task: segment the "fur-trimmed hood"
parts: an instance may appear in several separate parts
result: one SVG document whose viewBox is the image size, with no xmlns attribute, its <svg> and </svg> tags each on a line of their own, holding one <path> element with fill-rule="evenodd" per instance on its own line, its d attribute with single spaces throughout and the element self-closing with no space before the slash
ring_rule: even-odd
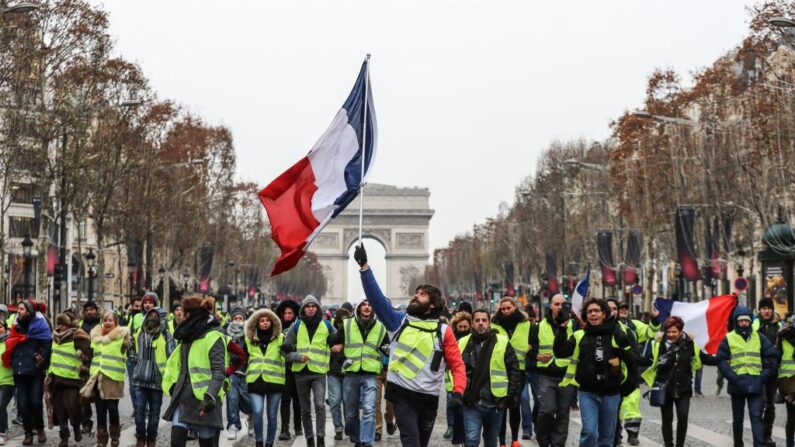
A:
<svg viewBox="0 0 795 447">
<path fill-rule="evenodd" d="M 253 341 L 259 341 L 256 330 L 258 323 L 261 318 L 266 316 L 271 320 L 272 328 L 272 339 L 278 336 L 282 331 L 282 326 L 279 317 L 272 311 L 268 309 L 261 309 L 254 312 L 248 319 L 245 324 L 245 328 L 246 338 Z"/>
<path fill-rule="evenodd" d="M 123 337 L 125 340 L 125 344 L 129 342 L 130 336 L 129 328 L 125 326 L 117 326 L 106 335 L 102 335 L 102 325 L 100 323 L 92 329 L 90 334 L 92 342 L 105 343 L 109 343 Z"/>
</svg>

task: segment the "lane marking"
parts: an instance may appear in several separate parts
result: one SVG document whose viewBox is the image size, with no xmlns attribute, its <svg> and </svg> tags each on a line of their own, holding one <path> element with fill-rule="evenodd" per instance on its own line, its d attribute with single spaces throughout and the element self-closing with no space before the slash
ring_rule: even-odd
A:
<svg viewBox="0 0 795 447">
<path fill-rule="evenodd" d="M 716 447 L 733 447 L 734 445 L 733 438 L 712 431 L 699 426 L 692 423 L 688 422 L 688 426 L 687 435 L 689 436 Z M 659 425 L 661 425 L 661 420 L 656 420 L 648 419 L 649 422 Z"/>
</svg>

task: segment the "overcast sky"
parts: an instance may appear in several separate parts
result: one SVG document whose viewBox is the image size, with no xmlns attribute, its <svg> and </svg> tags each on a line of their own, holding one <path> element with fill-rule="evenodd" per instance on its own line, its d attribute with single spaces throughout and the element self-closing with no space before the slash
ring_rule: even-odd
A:
<svg viewBox="0 0 795 447">
<path fill-rule="evenodd" d="M 351 89 L 365 53 L 372 53 L 371 79 L 379 128 L 378 155 L 369 181 L 404 186 L 430 187 L 432 208 L 436 210 L 431 226 L 431 249 L 445 245 L 452 238 L 497 213 L 500 202 L 511 203 L 519 181 L 534 171 L 537 156 L 553 139 L 603 139 L 609 135 L 609 121 L 642 103 L 647 75 L 656 67 L 673 67 L 687 79 L 692 70 L 706 66 L 738 44 L 747 31 L 746 0 L 710 0 L 538 2 L 526 0 L 278 1 L 108 0 L 103 3 L 109 11 L 118 53 L 140 64 L 159 96 L 180 102 L 212 123 L 226 125 L 234 132 L 239 178 L 264 186 L 307 153 L 332 120 Z"/>
</svg>

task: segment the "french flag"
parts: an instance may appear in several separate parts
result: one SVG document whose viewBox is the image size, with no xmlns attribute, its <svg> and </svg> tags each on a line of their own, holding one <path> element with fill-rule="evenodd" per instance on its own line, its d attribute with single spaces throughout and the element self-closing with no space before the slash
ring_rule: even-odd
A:
<svg viewBox="0 0 795 447">
<path fill-rule="evenodd" d="M 324 227 L 350 204 L 358 194 L 361 186 L 366 181 L 376 153 L 377 129 L 369 78 L 369 57 L 364 61 L 353 89 L 328 128 L 305 157 L 300 160 L 260 191 L 259 197 L 266 210 L 270 221 L 272 237 L 281 250 L 281 255 L 274 265 L 272 275 L 277 275 L 294 267 L 305 253 L 311 243 Z M 362 158 L 364 154 L 364 181 L 362 177 Z"/>
<path fill-rule="evenodd" d="M 680 302 L 662 298 L 657 298 L 653 304 L 660 313 L 659 318 L 661 323 L 670 316 L 678 316 L 684 320 L 684 330 L 691 334 L 700 347 L 706 352 L 714 355 L 720 343 L 727 333 L 727 324 L 730 320 L 732 312 L 737 304 L 737 296 L 733 294 L 714 297 L 710 299 L 695 303 Z"/>
</svg>

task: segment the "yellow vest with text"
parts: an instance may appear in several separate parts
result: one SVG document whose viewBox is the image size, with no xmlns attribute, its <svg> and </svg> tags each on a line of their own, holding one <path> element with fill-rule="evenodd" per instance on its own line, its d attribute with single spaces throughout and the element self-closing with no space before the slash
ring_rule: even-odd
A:
<svg viewBox="0 0 795 447">
<path fill-rule="evenodd" d="M 152 345 L 155 355 L 155 364 L 162 378 L 162 375 L 165 370 L 168 357 L 167 354 L 167 343 L 165 339 L 165 336 L 162 332 L 157 338 L 152 341 Z M 138 329 L 134 336 L 134 340 L 136 352 L 140 354 L 139 345 L 139 338 L 143 330 Z"/>
<path fill-rule="evenodd" d="M 198 400 L 202 401 L 212 379 L 212 374 L 209 353 L 214 344 L 220 339 L 224 344 L 224 351 L 225 357 L 224 368 L 228 365 L 229 357 L 224 336 L 219 330 L 213 330 L 206 333 L 203 337 L 192 342 L 188 356 L 188 370 L 194 397 Z M 176 383 L 179 377 L 181 366 L 181 354 L 182 344 L 179 343 L 167 360 L 166 369 L 161 382 L 164 393 L 170 396 L 171 389 Z M 219 392 L 218 399 L 222 400 L 229 383 L 225 381 Z"/>
<path fill-rule="evenodd" d="M 391 345 L 390 350 L 389 372 L 398 374 L 409 380 L 415 378 L 420 370 L 421 370 L 431 363 L 435 348 L 441 350 L 441 346 L 435 346 L 436 335 L 440 323 L 436 321 L 411 321 L 404 327 L 396 341 Z"/>
<path fill-rule="evenodd" d="M 260 376 L 266 383 L 285 384 L 285 372 L 286 368 L 284 359 L 281 354 L 280 348 L 283 343 L 283 334 L 279 333 L 277 337 L 269 342 L 264 353 L 258 344 L 253 343 L 248 338 L 245 340 L 249 356 L 246 372 L 246 383 L 254 383 Z"/>
<path fill-rule="evenodd" d="M 553 348 L 555 336 L 552 326 L 549 323 L 546 318 L 539 323 L 538 336 L 539 343 L 538 350 L 538 354 L 544 355 L 548 355 L 552 358 L 545 362 L 537 361 L 537 367 L 541 368 L 545 368 L 551 365 L 553 361 L 558 368 L 567 368 L 570 362 L 570 358 L 556 358 L 554 355 Z M 568 324 L 566 330 L 569 338 L 573 333 L 572 324 Z"/>
<path fill-rule="evenodd" d="M 325 321 L 320 321 L 311 341 L 309 338 L 308 330 L 303 322 L 299 323 L 297 334 L 296 349 L 297 353 L 308 357 L 309 361 L 305 363 L 296 362 L 292 363 L 292 371 L 297 372 L 303 370 L 306 366 L 312 372 L 320 374 L 324 374 L 329 371 L 330 351 L 327 341 L 329 335 L 329 331 Z"/>
<path fill-rule="evenodd" d="M 50 363 L 48 372 L 56 376 L 68 379 L 80 379 L 80 372 L 81 360 L 74 345 L 74 341 L 59 344 L 53 340 Z"/>
<path fill-rule="evenodd" d="M 527 353 L 529 349 L 529 331 L 532 324 L 528 321 L 519 322 L 510 338 L 510 343 L 515 352 L 519 362 L 520 370 L 525 370 L 525 361 Z M 492 322 L 491 327 L 494 329 L 500 334 L 507 337 L 508 336 L 507 331 L 498 324 Z"/>
<path fill-rule="evenodd" d="M 386 330 L 384 326 L 381 322 L 376 320 L 369 332 L 366 340 L 362 340 L 362 335 L 358 324 L 354 318 L 347 318 L 344 323 L 345 339 L 343 352 L 346 359 L 347 366 L 343 368 L 343 372 L 356 372 L 363 371 L 375 374 L 380 373 L 382 367 L 381 358 L 381 353 L 378 349 L 386 335 Z"/>
<path fill-rule="evenodd" d="M 111 379 L 117 381 L 124 381 L 126 374 L 125 358 L 121 352 L 125 337 L 121 337 L 108 343 L 104 343 L 92 341 L 91 346 L 93 353 L 92 361 L 90 369 L 90 375 L 94 375 L 99 372 L 101 372 Z"/>
<path fill-rule="evenodd" d="M 498 398 L 506 396 L 508 387 L 508 376 L 504 360 L 505 352 L 509 343 L 507 337 L 497 333 L 497 341 L 492 352 L 489 365 L 490 371 L 490 389 L 492 394 Z M 463 353 L 472 335 L 466 335 L 458 341 L 460 351 Z"/>
<path fill-rule="evenodd" d="M 762 370 L 761 347 L 760 335 L 756 331 L 752 331 L 747 340 L 744 340 L 742 336 L 735 331 L 731 331 L 726 335 L 731 357 L 730 366 L 735 373 L 739 375 L 745 374 L 750 375 L 761 375 Z"/>
</svg>

